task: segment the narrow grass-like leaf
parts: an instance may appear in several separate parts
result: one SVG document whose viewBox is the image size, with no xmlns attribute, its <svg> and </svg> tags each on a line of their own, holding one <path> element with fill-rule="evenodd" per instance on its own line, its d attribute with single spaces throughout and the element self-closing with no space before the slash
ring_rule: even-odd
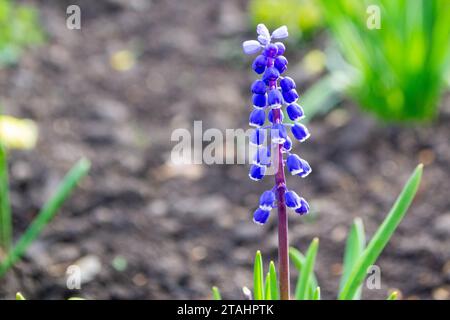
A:
<svg viewBox="0 0 450 320">
<path fill-rule="evenodd" d="M 393 291 L 388 297 L 387 300 L 397 300 L 398 298 L 398 293 L 397 291 Z"/>
<path fill-rule="evenodd" d="M 314 292 L 313 297 L 312 295 L 312 300 L 321 300 L 321 294 L 320 287 L 317 287 Z"/>
<path fill-rule="evenodd" d="M 270 280 L 270 284 L 271 300 L 279 300 L 279 288 L 277 278 L 276 269 L 275 265 L 273 261 L 271 261 L 270 264 L 269 268 Z"/>
<path fill-rule="evenodd" d="M 263 267 L 262 256 L 260 251 L 258 250 L 255 256 L 254 267 L 254 290 L 253 294 L 254 300 L 263 300 L 264 298 L 264 284 Z"/>
<path fill-rule="evenodd" d="M 272 300 L 271 295 L 271 285 L 270 272 L 268 272 L 265 279 L 264 298 L 266 300 Z"/>
<path fill-rule="evenodd" d="M 300 276 L 301 272 L 304 268 L 305 262 L 305 258 L 303 254 L 299 251 L 296 249 L 292 247 L 290 247 L 289 252 L 290 258 L 299 273 L 299 275 L 297 281 L 295 292 L 298 292 L 300 284 Z M 308 299 L 313 296 L 315 290 L 318 285 L 317 279 L 314 273 L 314 271 L 311 276 L 308 293 Z"/>
<path fill-rule="evenodd" d="M 350 230 L 347 240 L 344 256 L 343 272 L 340 283 L 340 291 L 342 289 L 351 272 L 353 267 L 357 260 L 364 250 L 366 241 L 363 222 L 360 218 L 355 218 Z M 361 292 L 361 285 L 357 292 L 355 295 L 355 299 L 359 299 Z"/>
<path fill-rule="evenodd" d="M 9 182 L 8 173 L 7 152 L 3 145 L 2 145 L 0 141 L 0 247 L 2 247 L 6 254 L 9 250 L 11 245 L 12 237 L 12 220 L 10 203 L 9 196 Z"/>
<path fill-rule="evenodd" d="M 212 288 L 212 295 L 214 300 L 222 300 L 222 298 L 219 290 L 218 287 L 214 286 Z"/>
<path fill-rule="evenodd" d="M 295 293 L 296 300 L 304 300 L 308 299 L 308 292 L 311 276 L 313 272 L 314 268 L 315 260 L 318 249 L 319 242 L 319 238 L 314 238 L 308 249 L 306 254 L 304 267 L 300 273 L 299 285 Z"/>
<path fill-rule="evenodd" d="M 26 298 L 19 292 L 17 292 L 16 295 L 15 300 L 26 300 Z"/>
<path fill-rule="evenodd" d="M 0 265 L 0 277 L 4 275 L 8 269 L 14 265 L 22 256 L 31 243 L 36 239 L 44 228 L 51 220 L 84 176 L 88 173 L 90 166 L 89 160 L 82 159 L 74 166 L 64 178 L 62 182 L 59 186 L 55 194 L 46 204 L 41 210 L 26 231 L 20 238 L 17 243 L 9 253 L 4 261 Z"/>
<path fill-rule="evenodd" d="M 366 248 L 356 262 L 344 286 L 340 293 L 339 298 L 343 300 L 353 299 L 359 287 L 365 278 L 367 269 L 374 264 L 380 254 L 390 239 L 392 235 L 406 213 L 419 187 L 423 170 L 423 166 L 421 163 L 415 170 L 407 182 L 388 215 L 378 229 Z"/>
</svg>

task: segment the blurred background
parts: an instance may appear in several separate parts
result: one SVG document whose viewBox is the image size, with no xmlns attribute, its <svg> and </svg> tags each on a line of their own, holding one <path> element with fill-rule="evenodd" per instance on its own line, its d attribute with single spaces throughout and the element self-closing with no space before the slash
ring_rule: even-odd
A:
<svg viewBox="0 0 450 320">
<path fill-rule="evenodd" d="M 288 184 L 310 201 L 313 213 L 305 218 L 290 216 L 290 244 L 303 251 L 315 235 L 321 239 L 316 270 L 324 298 L 332 299 L 337 291 L 346 234 L 354 216 L 362 217 L 370 237 L 389 210 L 406 179 L 419 162 L 425 163 L 425 174 L 418 196 L 378 263 L 381 269 L 381 290 L 364 290 L 363 298 L 385 298 L 388 290 L 399 289 L 404 299 L 450 299 L 450 105 L 449 84 L 450 2 L 445 0 L 405 1 L 371 0 L 254 0 L 250 1 L 150 0 L 32 0 L 26 1 L 0 0 L 0 104 L 3 114 L 34 120 L 40 134 L 34 149 L 11 151 L 10 168 L 15 231 L 23 232 L 66 171 L 83 155 L 92 161 L 93 171 L 27 254 L 0 282 L 0 298 L 13 298 L 16 291 L 22 291 L 28 298 L 61 299 L 75 295 L 95 299 L 210 299 L 210 287 L 217 284 L 225 298 L 242 298 L 241 288 L 252 284 L 252 260 L 256 249 L 261 249 L 266 261 L 277 257 L 276 218 L 262 228 L 250 222 L 259 194 L 273 183 L 268 180 L 257 184 L 247 178 L 247 165 L 190 165 L 174 167 L 170 162 L 171 134 L 175 128 L 192 128 L 194 120 L 203 120 L 203 128 L 247 128 L 250 101 L 249 86 L 256 76 L 251 70 L 251 58 L 242 54 L 241 41 L 255 38 L 255 24 L 262 22 L 272 29 L 286 23 L 291 35 L 287 43 L 288 75 L 295 78 L 313 137 L 296 149 L 314 166 L 308 180 L 288 179 Z M 66 268 L 74 263 L 80 266 L 84 275 L 81 291 L 73 291 L 66 288 Z M 66 28 L 67 6 L 75 4 L 81 7 L 81 31 Z M 380 18 L 377 25 L 377 12 L 366 8 L 376 4 Z"/>
</svg>

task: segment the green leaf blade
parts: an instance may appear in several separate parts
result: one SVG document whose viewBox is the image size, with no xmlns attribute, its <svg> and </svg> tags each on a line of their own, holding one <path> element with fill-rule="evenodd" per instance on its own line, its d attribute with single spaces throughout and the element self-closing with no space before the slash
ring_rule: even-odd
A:
<svg viewBox="0 0 450 320">
<path fill-rule="evenodd" d="M 274 262 L 272 261 L 271 260 L 269 268 L 270 280 L 270 287 L 271 299 L 274 300 L 279 300 L 279 288 L 277 278 L 276 268 Z"/>
<path fill-rule="evenodd" d="M 373 265 L 390 239 L 392 235 L 403 218 L 411 204 L 416 193 L 419 187 L 423 171 L 423 166 L 421 163 L 415 170 L 405 185 L 402 191 L 391 210 L 381 225 L 378 229 L 366 248 L 355 264 L 349 277 L 339 295 L 339 299 L 344 300 L 352 299 L 366 276 L 366 270 L 372 265 Z"/>
<path fill-rule="evenodd" d="M 314 238 L 309 247 L 306 254 L 304 267 L 300 273 L 299 284 L 296 291 L 295 296 L 297 300 L 305 300 L 309 298 L 308 292 L 309 288 L 310 282 L 314 268 L 315 260 L 317 254 L 319 242 L 318 238 Z"/>
<path fill-rule="evenodd" d="M 44 228 L 56 214 L 60 208 L 67 199 L 78 184 L 87 174 L 90 168 L 90 162 L 85 159 L 81 159 L 66 175 L 53 196 L 40 211 L 31 224 L 20 238 L 17 243 L 9 253 L 4 261 L 0 265 L 0 277 L 4 275 L 22 256 L 33 241 L 37 238 Z"/>
<path fill-rule="evenodd" d="M 212 288 L 212 292 L 213 300 L 222 300 L 222 298 L 219 290 L 218 287 L 214 286 Z"/>
<path fill-rule="evenodd" d="M 254 296 L 254 300 L 263 300 L 264 298 L 264 282 L 263 267 L 262 256 L 260 251 L 258 250 L 255 256 L 254 267 L 254 290 L 253 294 Z"/>
</svg>

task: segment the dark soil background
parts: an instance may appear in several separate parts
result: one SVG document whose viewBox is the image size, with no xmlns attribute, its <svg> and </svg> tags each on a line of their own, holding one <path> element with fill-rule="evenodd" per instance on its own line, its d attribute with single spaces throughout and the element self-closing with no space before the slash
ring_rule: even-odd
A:
<svg viewBox="0 0 450 320">
<path fill-rule="evenodd" d="M 251 215 L 260 193 L 271 186 L 270 178 L 258 184 L 248 180 L 246 165 L 198 165 L 175 167 L 170 164 L 171 134 L 175 128 L 192 128 L 194 120 L 203 120 L 203 128 L 247 128 L 249 98 L 248 87 L 255 77 L 250 68 L 251 61 L 241 53 L 241 42 L 250 36 L 245 1 L 166 1 L 124 0 L 80 1 L 43 0 L 30 2 L 39 8 L 49 42 L 27 52 L 18 65 L 0 70 L 0 99 L 9 114 L 34 119 L 39 125 L 40 137 L 37 149 L 30 151 L 14 151 L 11 155 L 12 198 L 16 239 L 27 226 L 68 169 L 83 155 L 92 161 L 92 171 L 60 213 L 28 251 L 23 260 L 0 281 L 0 298 L 12 298 L 19 289 L 27 298 L 62 299 L 75 295 L 95 299 L 210 299 L 210 286 L 220 286 L 224 298 L 242 298 L 241 286 L 252 286 L 252 260 L 256 250 L 261 249 L 265 259 L 277 259 L 276 216 L 264 228 L 251 223 Z M 362 217 L 370 237 L 388 212 L 404 182 L 419 162 L 426 164 L 423 182 L 414 204 L 379 260 L 382 289 L 364 291 L 364 297 L 384 299 L 390 289 L 399 288 L 404 299 L 450 299 L 450 126 L 450 103 L 448 97 L 442 104 L 440 118 L 429 125 L 396 127 L 378 123 L 347 101 L 342 107 L 311 123 L 312 138 L 302 146 L 301 154 L 312 164 L 314 172 L 306 179 L 289 179 L 288 184 L 310 201 L 314 212 L 309 218 L 290 217 L 291 244 L 304 251 L 314 236 L 321 239 L 316 269 L 324 298 L 333 299 L 337 291 L 346 234 L 354 216 Z M 293 50 L 288 47 L 292 67 L 290 72 L 304 92 L 316 79 L 303 76 L 300 62 L 307 49 Z M 136 64 L 130 71 L 118 72 L 110 66 L 111 55 L 121 50 L 136 52 Z M 66 285 L 66 267 L 78 263 L 87 278 L 80 290 L 67 290 Z M 72 31 L 65 27 L 66 7 L 76 3 L 82 8 L 82 31 Z M 324 48 L 324 37 L 320 34 L 308 47 Z"/>
</svg>

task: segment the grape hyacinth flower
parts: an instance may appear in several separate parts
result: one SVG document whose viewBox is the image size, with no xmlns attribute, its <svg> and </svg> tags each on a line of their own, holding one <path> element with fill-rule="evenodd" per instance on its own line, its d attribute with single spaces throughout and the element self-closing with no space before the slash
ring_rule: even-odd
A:
<svg viewBox="0 0 450 320">
<path fill-rule="evenodd" d="M 289 130 L 294 139 L 303 142 L 310 136 L 308 129 L 302 124 L 298 123 L 304 116 L 303 108 L 298 104 L 299 96 L 295 82 L 292 78 L 283 75 L 288 67 L 288 61 L 284 55 L 286 48 L 284 44 L 278 41 L 288 37 L 287 27 L 283 26 L 270 33 L 265 24 L 258 24 L 257 29 L 257 40 L 251 40 L 243 42 L 243 49 L 246 54 L 258 54 L 252 64 L 252 68 L 261 78 L 254 81 L 251 86 L 252 100 L 252 109 L 249 119 L 250 126 L 256 127 L 249 141 L 257 148 L 249 176 L 253 180 L 258 181 L 263 179 L 269 166 L 278 166 L 275 171 L 275 185 L 272 190 L 265 191 L 260 197 L 259 206 L 253 214 L 253 222 L 260 224 L 267 223 L 272 208 L 277 207 L 278 211 L 279 266 L 280 274 L 280 294 L 282 299 L 289 299 L 288 226 L 286 208 L 290 208 L 299 215 L 306 215 L 309 211 L 309 206 L 306 200 L 293 191 L 287 188 L 284 168 L 286 167 L 292 175 L 304 178 L 311 172 L 311 168 L 307 161 L 292 153 L 293 141 L 289 136 Z M 288 123 L 284 121 L 282 106 L 286 106 L 287 117 L 293 122 Z M 268 147 L 264 146 L 264 142 L 269 143 Z M 270 150 L 276 150 L 273 155 Z M 269 125 L 266 124 L 266 115 Z"/>
</svg>

